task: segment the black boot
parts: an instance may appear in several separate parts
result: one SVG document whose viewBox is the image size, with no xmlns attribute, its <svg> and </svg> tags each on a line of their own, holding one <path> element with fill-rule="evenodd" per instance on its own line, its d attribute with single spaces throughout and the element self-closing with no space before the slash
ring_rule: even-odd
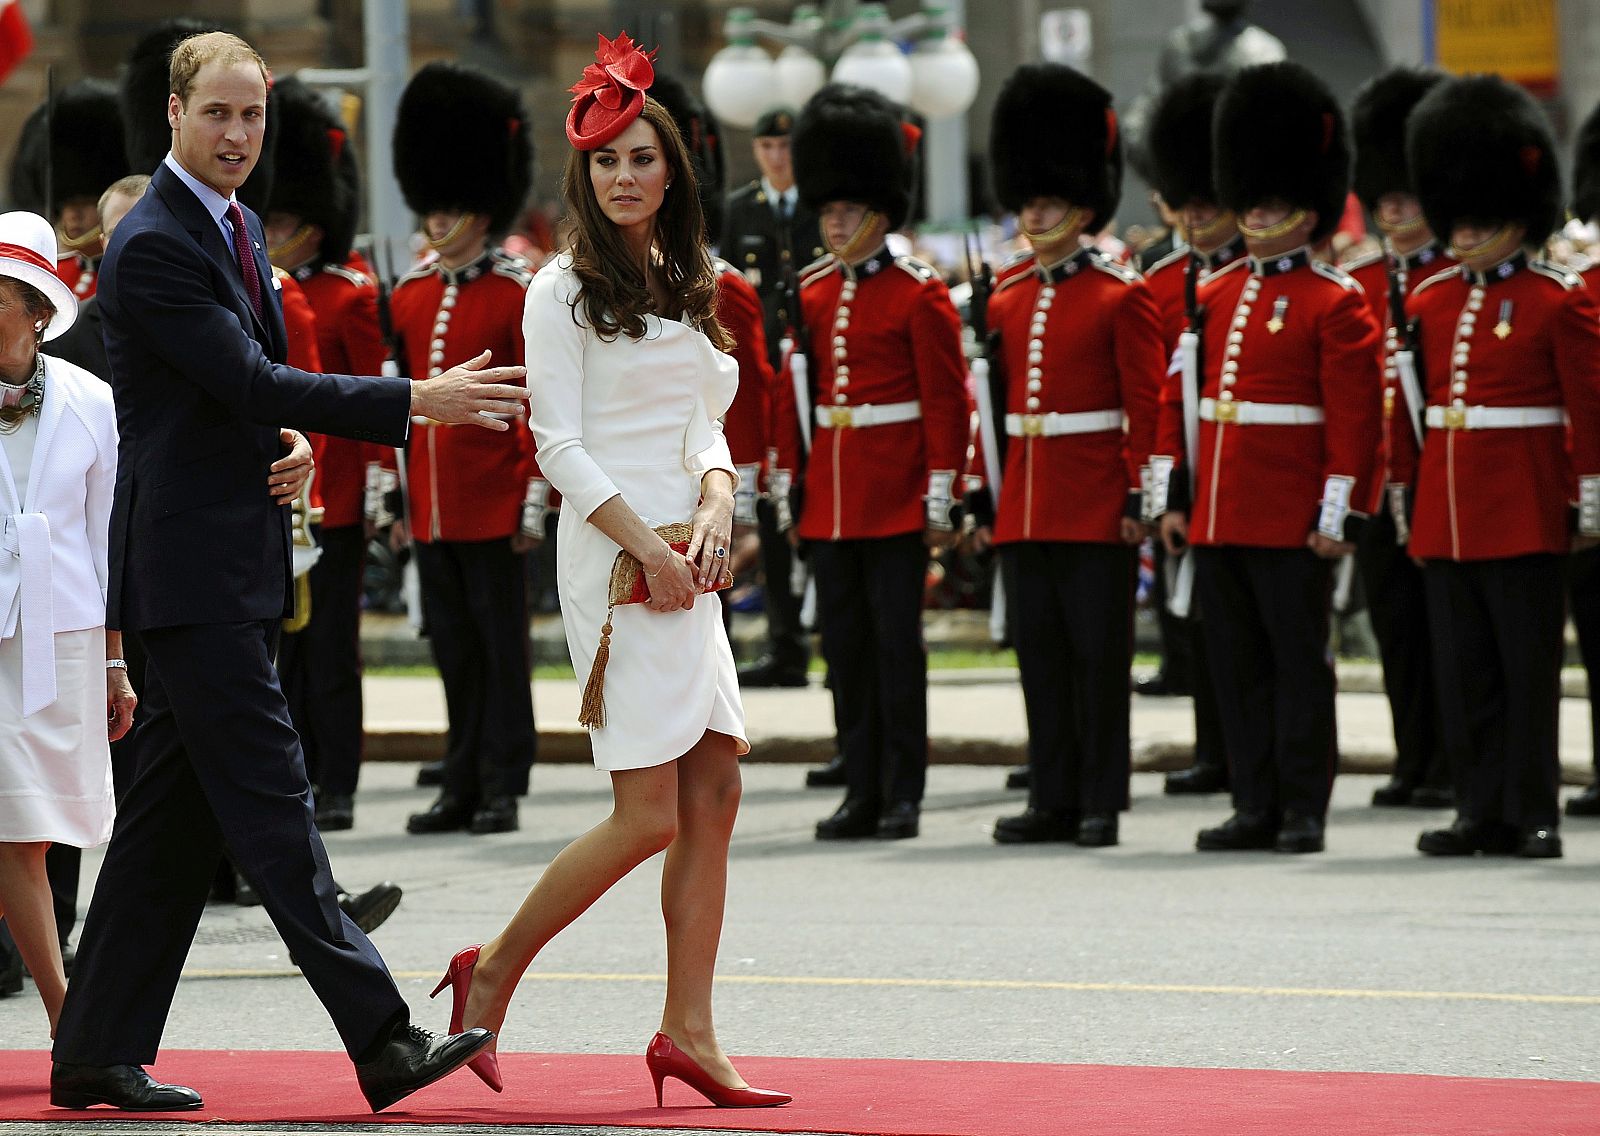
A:
<svg viewBox="0 0 1600 1136">
<path fill-rule="evenodd" d="M 1225 765 L 1197 764 L 1187 769 L 1168 773 L 1164 782 L 1164 792 L 1168 795 L 1202 795 L 1227 791 L 1229 787 L 1229 775 Z"/>
<path fill-rule="evenodd" d="M 444 793 L 425 812 L 411 815 L 407 823 L 407 833 L 421 834 L 457 831 L 468 827 L 476 810 L 472 806 Z"/>
<path fill-rule="evenodd" d="M 846 783 L 846 769 L 843 754 L 835 754 L 826 765 L 806 771 L 805 784 L 807 788 L 828 787 L 843 787 Z"/>
</svg>

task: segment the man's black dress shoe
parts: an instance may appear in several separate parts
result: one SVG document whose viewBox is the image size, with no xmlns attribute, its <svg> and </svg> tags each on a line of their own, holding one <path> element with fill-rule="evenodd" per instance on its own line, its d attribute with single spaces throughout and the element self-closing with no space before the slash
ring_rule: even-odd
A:
<svg viewBox="0 0 1600 1136">
<path fill-rule="evenodd" d="M 181 1111 L 202 1108 L 202 1097 L 191 1088 L 155 1082 L 141 1066 L 133 1065 L 93 1066 L 53 1062 L 50 1080 L 50 1103 L 54 1106 L 69 1109 L 85 1109 L 102 1104 L 129 1111 Z"/>
<path fill-rule="evenodd" d="M 348 795 L 319 795 L 315 802 L 315 818 L 318 828 L 323 831 L 343 831 L 353 828 L 353 798 Z"/>
<path fill-rule="evenodd" d="M 369 935 L 385 922 L 399 906 L 403 895 L 402 889 L 393 883 L 385 881 L 359 894 L 339 892 L 339 904 L 341 909 L 362 932 Z"/>
<path fill-rule="evenodd" d="M 769 654 L 746 666 L 739 668 L 737 674 L 739 683 L 742 687 L 757 688 L 797 688 L 808 686 L 807 667 L 803 661 L 795 664 L 783 664 Z"/>
<path fill-rule="evenodd" d="M 0 943 L 0 998 L 20 994 L 23 989 L 24 969 L 19 951 Z"/>
<path fill-rule="evenodd" d="M 1117 814 L 1103 813 L 1091 813 L 1085 815 L 1079 823 L 1075 843 L 1081 847 L 1111 847 L 1119 843 Z"/>
<path fill-rule="evenodd" d="M 1319 818 L 1287 812 L 1278 832 L 1274 846 L 1277 852 L 1292 854 L 1317 853 L 1325 850 L 1324 822 Z"/>
<path fill-rule="evenodd" d="M 1023 813 L 998 819 L 993 830 L 993 838 L 997 843 L 1008 844 L 1059 842 L 1073 842 L 1078 836 L 1080 817 L 1075 810 L 1036 809 L 1030 806 Z"/>
<path fill-rule="evenodd" d="M 1455 795 L 1453 789 L 1445 787 L 1422 785 L 1412 791 L 1409 802 L 1411 807 L 1422 809 L 1434 809 L 1453 808 L 1455 804 Z"/>
<path fill-rule="evenodd" d="M 1270 816 L 1257 813 L 1236 812 L 1219 826 L 1202 830 L 1197 834 L 1196 847 L 1201 851 L 1256 850 L 1272 849 L 1276 846 L 1279 826 Z"/>
<path fill-rule="evenodd" d="M 835 754 L 826 765 L 806 771 L 805 784 L 807 788 L 830 787 L 843 787 L 847 781 L 845 762 L 842 754 Z"/>
<path fill-rule="evenodd" d="M 258 893 L 243 875 L 235 870 L 234 902 L 237 906 L 244 907 L 260 906 L 262 901 Z"/>
<path fill-rule="evenodd" d="M 916 802 L 902 801 L 890 805 L 880 816 L 875 833 L 881 839 L 906 839 L 918 837 L 919 831 L 920 809 Z"/>
<path fill-rule="evenodd" d="M 469 832 L 476 835 L 511 832 L 518 829 L 518 809 L 516 799 L 507 795 L 489 798 L 474 812 L 468 825 Z"/>
<path fill-rule="evenodd" d="M 837 810 L 830 816 L 818 822 L 816 826 L 816 840 L 830 840 L 858 839 L 877 835 L 880 809 L 875 803 L 859 798 L 847 797 Z"/>
<path fill-rule="evenodd" d="M 437 1036 L 412 1024 L 397 1026 L 381 1050 L 372 1059 L 356 1064 L 358 1083 L 372 1110 L 378 1112 L 463 1066 L 492 1043 L 495 1035 L 487 1029 L 475 1028 L 459 1034 Z"/>
<path fill-rule="evenodd" d="M 1578 794 L 1568 799 L 1565 804 L 1565 812 L 1567 816 L 1578 817 L 1589 817 L 1600 816 L 1600 781 L 1591 784 Z"/>
<path fill-rule="evenodd" d="M 1187 696 L 1193 693 L 1191 687 L 1186 683 L 1169 676 L 1166 671 L 1159 671 L 1152 675 L 1135 681 L 1133 685 L 1134 693 L 1147 697 Z"/>
<path fill-rule="evenodd" d="M 417 787 L 437 787 L 443 785 L 445 767 L 445 763 L 442 760 L 422 763 L 419 768 L 416 780 Z"/>
<path fill-rule="evenodd" d="M 471 823 L 475 810 L 470 806 L 445 793 L 440 796 L 425 812 L 411 815 L 407 823 L 407 833 L 424 834 L 457 831 L 465 828 Z"/>
<path fill-rule="evenodd" d="M 1225 791 L 1229 788 L 1229 775 L 1225 766 L 1209 764 L 1197 764 L 1187 769 L 1167 773 L 1164 783 L 1164 792 L 1168 795 L 1202 795 Z"/>
<path fill-rule="evenodd" d="M 1487 855 L 1509 855 L 1516 852 L 1521 842 L 1521 836 L 1514 827 L 1498 822 L 1482 822 L 1459 816 L 1448 828 L 1424 831 L 1419 838 L 1417 847 L 1420 852 L 1433 856 L 1470 856 L 1480 853 Z"/>
<path fill-rule="evenodd" d="M 63 941 L 61 945 L 61 952 L 64 976 L 70 979 L 74 967 L 76 951 L 72 944 Z"/>
<path fill-rule="evenodd" d="M 1010 790 L 1021 790 L 1025 791 L 1031 788 L 1031 767 L 1023 764 L 1008 771 L 1005 781 L 1005 789 Z"/>
<path fill-rule="evenodd" d="M 1398 777 L 1394 777 L 1373 792 L 1371 802 L 1374 807 L 1410 807 L 1415 787 Z"/>
<path fill-rule="evenodd" d="M 1539 828 L 1523 832 L 1515 854 L 1520 858 L 1561 858 L 1563 854 L 1562 839 L 1555 828 Z"/>
</svg>

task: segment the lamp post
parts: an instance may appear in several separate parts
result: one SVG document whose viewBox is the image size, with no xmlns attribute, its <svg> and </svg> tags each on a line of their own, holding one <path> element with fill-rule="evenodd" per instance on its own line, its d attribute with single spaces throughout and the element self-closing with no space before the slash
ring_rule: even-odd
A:
<svg viewBox="0 0 1600 1136">
<path fill-rule="evenodd" d="M 763 112 L 777 105 L 802 106 L 830 75 L 833 80 L 869 87 L 923 114 L 929 124 L 924 136 L 928 220 L 936 224 L 961 224 L 968 213 L 965 113 L 976 97 L 979 75 L 976 61 L 964 41 L 962 0 L 925 0 L 922 12 L 897 21 L 890 20 L 884 4 L 831 0 L 825 13 L 813 4 L 799 5 L 788 24 L 759 19 L 751 8 L 731 9 L 723 29 L 729 43 L 711 59 L 703 78 L 703 91 L 710 109 L 727 125 L 748 129 Z M 776 61 L 757 43 L 760 38 L 784 45 Z M 899 45 L 906 40 L 914 44 L 908 53 Z"/>
</svg>

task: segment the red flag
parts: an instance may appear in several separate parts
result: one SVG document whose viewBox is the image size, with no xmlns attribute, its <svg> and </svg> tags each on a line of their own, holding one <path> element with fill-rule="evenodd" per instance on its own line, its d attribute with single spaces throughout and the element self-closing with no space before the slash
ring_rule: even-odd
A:
<svg viewBox="0 0 1600 1136">
<path fill-rule="evenodd" d="M 32 50 L 33 39 L 19 0 L 0 0 L 0 82 L 4 81 L 10 73 Z"/>
</svg>

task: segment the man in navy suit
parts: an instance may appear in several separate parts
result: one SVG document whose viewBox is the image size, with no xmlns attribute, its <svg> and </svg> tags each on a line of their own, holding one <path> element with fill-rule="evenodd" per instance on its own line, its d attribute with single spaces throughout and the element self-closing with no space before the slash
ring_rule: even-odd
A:
<svg viewBox="0 0 1600 1136">
<path fill-rule="evenodd" d="M 465 1064 L 493 1040 L 484 1029 L 438 1038 L 410 1025 L 409 1011 L 374 946 L 341 911 L 314 815 L 302 754 L 273 665 L 279 620 L 291 611 L 290 511 L 259 489 L 279 451 L 281 424 L 394 446 L 404 442 L 410 415 L 501 430 L 523 410 L 522 367 L 485 369 L 486 355 L 421 385 L 397 379 L 315 376 L 284 366 L 285 331 L 259 219 L 233 199 L 257 160 L 265 123 L 267 75 L 262 59 L 243 41 L 222 32 L 188 38 L 173 51 L 168 111 L 173 146 L 145 196 L 118 226 L 103 264 L 99 299 L 121 438 L 110 538 L 109 626 L 141 634 L 148 656 L 143 712 L 133 739 L 137 773 L 124 798 L 91 906 L 54 1049 L 50 1097 L 58 1106 L 163 1110 L 201 1107 L 193 1089 L 156 1083 L 142 1067 L 154 1061 L 170 1003 L 214 873 L 224 849 L 254 888 L 341 1036 L 371 1107 L 378 1110 Z"/>
</svg>

